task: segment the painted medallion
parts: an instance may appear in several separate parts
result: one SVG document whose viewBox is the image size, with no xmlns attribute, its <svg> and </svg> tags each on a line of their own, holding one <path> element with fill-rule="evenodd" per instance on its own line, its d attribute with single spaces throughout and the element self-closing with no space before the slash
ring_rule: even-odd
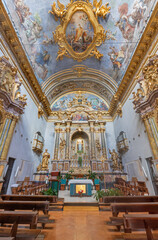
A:
<svg viewBox="0 0 158 240">
<path fill-rule="evenodd" d="M 94 33 L 93 27 L 91 23 L 88 18 L 87 14 L 85 12 L 81 11 L 78 11 L 73 14 L 71 19 L 69 23 L 68 24 L 66 31 L 66 37 L 67 41 L 74 51 L 78 53 L 84 52 L 92 42 Z"/>
</svg>

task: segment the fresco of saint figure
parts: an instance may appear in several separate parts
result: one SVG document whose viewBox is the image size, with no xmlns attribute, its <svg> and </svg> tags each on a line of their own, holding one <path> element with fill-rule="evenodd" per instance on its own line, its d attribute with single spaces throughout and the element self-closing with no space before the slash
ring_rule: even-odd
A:
<svg viewBox="0 0 158 240">
<path fill-rule="evenodd" d="M 73 49 L 76 52 L 80 53 L 85 51 L 91 43 L 92 42 L 94 33 L 92 25 L 89 20 L 87 14 L 82 11 L 76 11 L 78 12 L 74 13 L 67 27 L 66 32 L 66 38 L 69 44 Z"/>
<path fill-rule="evenodd" d="M 142 0 L 135 0 L 134 3 L 133 8 L 131 13 L 129 13 L 128 4 L 129 3 L 124 3 L 118 7 L 118 11 L 120 15 L 120 17 L 118 21 L 116 22 L 116 26 L 119 27 L 120 31 L 121 31 L 124 38 L 128 40 L 132 40 L 134 35 L 135 29 L 137 27 L 139 27 L 140 23 L 140 21 L 144 18 L 144 14 L 147 9 L 147 7 L 148 1 L 146 4 L 146 1 Z"/>
</svg>

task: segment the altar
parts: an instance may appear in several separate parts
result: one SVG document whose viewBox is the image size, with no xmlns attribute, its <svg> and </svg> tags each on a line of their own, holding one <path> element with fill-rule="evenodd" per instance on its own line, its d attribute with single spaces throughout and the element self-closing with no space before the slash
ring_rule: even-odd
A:
<svg viewBox="0 0 158 240">
<path fill-rule="evenodd" d="M 80 196 L 80 193 L 78 192 L 82 191 L 82 196 L 92 196 L 92 193 L 93 181 L 89 179 L 72 179 L 74 180 L 69 180 L 68 184 L 70 187 L 70 196 Z"/>
</svg>

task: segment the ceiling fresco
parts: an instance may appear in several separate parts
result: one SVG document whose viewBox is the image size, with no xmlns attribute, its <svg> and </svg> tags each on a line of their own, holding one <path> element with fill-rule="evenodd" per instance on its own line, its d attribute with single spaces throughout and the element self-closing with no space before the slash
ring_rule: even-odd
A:
<svg viewBox="0 0 158 240">
<path fill-rule="evenodd" d="M 104 100 L 93 94 L 84 92 L 83 91 L 81 92 L 77 92 L 71 93 L 61 97 L 54 103 L 53 102 L 52 108 L 51 106 L 52 111 L 63 111 L 69 108 L 69 104 L 79 95 L 80 95 L 82 99 L 82 97 L 86 98 L 86 104 L 90 103 L 90 104 L 94 111 L 95 110 L 107 111 L 108 110 L 108 106 L 106 102 Z M 80 100 L 79 98 L 78 102 Z"/>
<path fill-rule="evenodd" d="M 55 17 L 51 14 L 47 12 L 51 11 L 51 6 L 55 0 L 41 0 L 40 2 L 36 0 L 3 0 L 4 5 L 12 22 L 18 36 L 25 50 L 37 78 L 41 85 L 54 74 L 60 71 L 70 68 L 79 63 L 73 59 L 64 57 L 63 60 L 56 61 L 58 50 L 58 46 L 54 41 L 53 34 L 52 34 L 60 23 L 60 20 L 56 21 Z M 80 62 L 89 68 L 91 68 L 102 71 L 107 74 L 119 84 L 122 79 L 136 47 L 149 19 L 156 0 L 109 0 L 109 6 L 111 7 L 110 12 L 105 19 L 98 17 L 99 22 L 107 32 L 107 39 L 98 49 L 103 56 L 100 61 L 93 57 Z M 74 51 L 81 52 L 83 51 L 83 46 L 76 45 L 77 35 L 75 35 L 76 31 L 81 27 L 86 35 L 87 42 L 84 46 L 86 49 L 93 39 L 93 28 L 89 22 L 85 21 L 86 17 L 85 13 L 80 22 L 80 27 L 77 23 L 77 19 L 80 18 L 81 13 L 77 12 L 73 17 L 67 28 L 66 37 L 68 42 L 74 49 Z M 66 6 L 69 2 L 68 0 L 60 1 Z M 70 40 L 71 33 L 73 33 L 74 38 Z M 103 4 L 108 3 L 104 0 L 102 0 Z"/>
</svg>

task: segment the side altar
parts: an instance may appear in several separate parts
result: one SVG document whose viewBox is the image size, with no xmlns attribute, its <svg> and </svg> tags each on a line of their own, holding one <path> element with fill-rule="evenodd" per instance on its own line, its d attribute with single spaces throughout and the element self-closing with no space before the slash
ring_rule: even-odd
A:
<svg viewBox="0 0 158 240">
<path fill-rule="evenodd" d="M 70 196 L 80 196 L 80 194 L 81 192 L 83 196 L 88 196 L 86 197 L 90 196 L 88 197 L 92 196 L 92 191 L 93 181 L 89 179 L 75 179 L 73 180 L 69 180 L 68 184 L 70 187 Z"/>
</svg>

